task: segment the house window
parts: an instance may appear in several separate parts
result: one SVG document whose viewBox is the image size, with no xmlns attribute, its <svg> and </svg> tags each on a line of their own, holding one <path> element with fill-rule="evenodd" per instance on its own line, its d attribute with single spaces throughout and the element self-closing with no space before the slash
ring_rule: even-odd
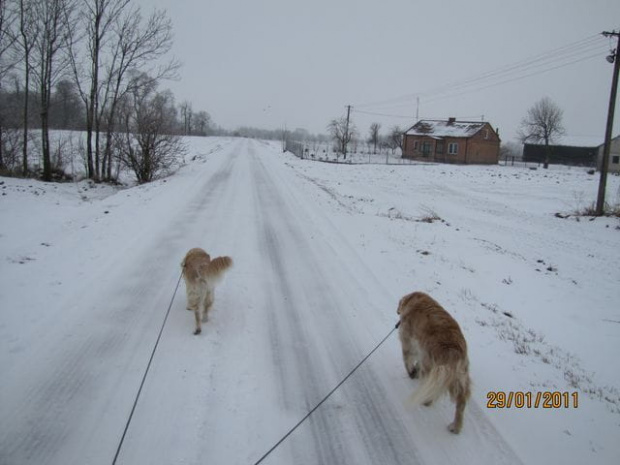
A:
<svg viewBox="0 0 620 465">
<path fill-rule="evenodd" d="M 436 153 L 439 154 L 443 154 L 444 152 L 444 141 L 442 140 L 438 140 L 436 143 Z"/>
<path fill-rule="evenodd" d="M 620 162 L 620 156 L 615 155 L 617 156 L 612 156 L 612 164 L 619 164 Z"/>
<path fill-rule="evenodd" d="M 418 141 L 416 140 L 415 139 L 414 144 L 413 148 L 415 152 L 416 151 L 418 150 Z"/>
<path fill-rule="evenodd" d="M 489 130 L 487 129 L 485 129 L 484 135 L 484 139 L 487 140 L 489 139 Z"/>
<path fill-rule="evenodd" d="M 422 143 L 422 156 L 427 157 L 430 155 L 431 151 L 431 143 L 427 141 Z"/>
<path fill-rule="evenodd" d="M 456 155 L 458 152 L 458 143 L 450 143 L 448 147 L 448 154 L 452 155 Z"/>
</svg>

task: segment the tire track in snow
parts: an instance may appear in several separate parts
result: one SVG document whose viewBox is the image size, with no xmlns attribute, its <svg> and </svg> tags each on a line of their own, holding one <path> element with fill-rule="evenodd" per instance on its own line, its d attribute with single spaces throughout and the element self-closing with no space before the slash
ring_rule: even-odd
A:
<svg viewBox="0 0 620 465">
<path fill-rule="evenodd" d="M 267 305 L 272 331 L 274 364 L 278 367 L 286 409 L 293 409 L 303 395 L 303 408 L 296 406 L 300 417 L 314 406 L 344 374 L 343 367 L 353 368 L 363 356 L 356 343 L 338 312 L 341 304 L 333 294 L 338 292 L 325 277 L 326 269 L 320 265 L 327 258 L 311 253 L 316 245 L 308 242 L 307 236 L 292 207 L 283 202 L 283 194 L 276 189 L 277 182 L 256 157 L 256 199 L 267 214 L 263 221 L 261 233 L 267 259 L 274 277 L 273 286 L 269 291 Z M 311 428 L 313 445 L 294 451 L 294 463 L 375 463 L 408 464 L 421 462 L 391 404 L 378 405 L 378 401 L 385 397 L 382 387 L 365 368 L 361 368 L 343 388 L 343 392 L 336 395 L 309 418 L 306 427 Z M 347 394 L 354 399 L 353 406 L 356 410 L 345 416 L 333 403 Z M 311 283 L 313 290 L 308 297 L 299 282 Z M 312 319 L 318 319 L 324 333 L 320 339 Z M 304 270 L 294 269 L 295 263 L 304 263 Z M 282 350 L 293 352 L 292 357 L 283 357 Z M 342 426 L 349 431 L 343 439 L 340 434 Z M 353 429 L 357 438 L 352 442 L 348 436 Z M 308 453 L 316 453 L 316 460 L 308 460 Z M 277 231 L 273 225 L 283 225 L 287 229 Z M 349 277 L 357 284 L 355 273 L 351 272 Z M 323 344 L 328 346 L 327 355 L 324 349 Z M 315 329 L 311 334 L 306 328 Z M 296 435 L 304 434 L 299 430 Z"/>
</svg>

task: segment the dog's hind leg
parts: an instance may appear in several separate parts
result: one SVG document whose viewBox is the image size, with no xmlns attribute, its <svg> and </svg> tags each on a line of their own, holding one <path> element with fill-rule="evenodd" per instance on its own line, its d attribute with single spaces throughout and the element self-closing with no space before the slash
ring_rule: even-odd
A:
<svg viewBox="0 0 620 465">
<path fill-rule="evenodd" d="M 456 398 L 456 408 L 454 420 L 448 427 L 449 431 L 455 434 L 457 434 L 461 431 L 463 422 L 464 411 L 466 404 L 466 400 L 464 394 L 459 394 Z"/>
<path fill-rule="evenodd" d="M 455 401 L 456 407 L 454 420 L 448 427 L 449 431 L 457 435 L 461 431 L 466 403 L 470 395 L 469 378 L 467 377 L 464 379 L 459 379 L 450 389 L 451 398 Z"/>
<path fill-rule="evenodd" d="M 202 321 L 205 322 L 208 320 L 208 313 L 212 306 L 214 301 L 214 289 L 208 287 L 206 293 L 204 300 L 202 303 L 202 307 L 203 311 Z"/>
<path fill-rule="evenodd" d="M 197 288 L 194 284 L 188 283 L 186 284 L 187 306 L 187 310 L 193 311 L 197 308 L 200 303 L 200 294 Z"/>
<path fill-rule="evenodd" d="M 199 301 L 194 309 L 194 312 L 196 328 L 194 334 L 197 335 L 201 333 L 201 323 L 203 319 L 203 316 L 205 313 L 204 307 L 205 303 L 205 296 L 203 295 L 199 300 Z"/>
<path fill-rule="evenodd" d="M 196 328 L 193 334 L 196 335 L 202 334 L 201 333 L 201 326 L 199 312 L 195 310 L 195 314 Z"/>
<path fill-rule="evenodd" d="M 405 368 L 410 378 L 414 379 L 418 377 L 418 370 L 417 363 L 416 359 L 417 355 L 414 345 L 415 345 L 408 336 L 403 333 L 405 332 L 398 332 L 401 340 L 402 351 Z"/>
</svg>

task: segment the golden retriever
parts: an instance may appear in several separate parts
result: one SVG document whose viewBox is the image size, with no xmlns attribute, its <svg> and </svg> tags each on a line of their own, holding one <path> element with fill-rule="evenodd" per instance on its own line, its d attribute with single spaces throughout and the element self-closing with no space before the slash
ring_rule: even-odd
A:
<svg viewBox="0 0 620 465">
<path fill-rule="evenodd" d="M 194 333 L 196 335 L 201 334 L 201 322 L 206 322 L 208 317 L 208 313 L 214 301 L 214 289 L 216 285 L 221 279 L 225 271 L 232 266 L 232 260 L 229 256 L 218 257 L 212 260 L 207 252 L 200 248 L 193 248 L 187 252 L 181 264 L 183 277 L 186 285 L 187 301 L 187 309 L 194 311 L 196 326 Z"/>
<path fill-rule="evenodd" d="M 458 324 L 442 306 L 427 294 L 420 292 L 415 292 L 405 296 L 400 300 L 397 312 L 400 316 L 399 336 L 401 341 L 404 364 L 408 374 L 412 378 L 421 377 L 420 385 L 411 397 L 411 402 L 415 404 L 422 403 L 427 406 L 448 392 L 452 400 L 457 404 L 454 420 L 447 428 L 456 435 L 461 431 L 465 406 L 470 396 L 470 388 L 469 365 L 466 342 Z"/>
</svg>

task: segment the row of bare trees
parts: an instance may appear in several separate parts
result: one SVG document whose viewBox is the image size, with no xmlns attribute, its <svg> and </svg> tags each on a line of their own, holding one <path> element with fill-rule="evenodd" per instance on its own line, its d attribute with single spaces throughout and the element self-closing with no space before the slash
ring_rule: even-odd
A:
<svg viewBox="0 0 620 465">
<path fill-rule="evenodd" d="M 356 126 L 352 121 L 349 121 L 344 117 L 332 119 L 326 128 L 335 143 L 339 153 L 343 153 L 345 160 L 348 144 L 357 138 L 358 132 Z M 384 148 L 388 148 L 394 151 L 397 149 L 402 149 L 403 143 L 403 130 L 398 126 L 394 126 L 387 135 L 383 136 L 380 133 L 381 125 L 375 122 L 370 125 L 367 142 L 373 146 L 375 154 L 377 151 L 377 147 Z"/>
<path fill-rule="evenodd" d="M 6 82 L 13 82 L 22 103 L 20 113 L 22 160 L 20 170 L 23 175 L 28 175 L 29 132 L 32 127 L 32 97 L 36 98 L 43 172 L 42 178 L 50 181 L 52 174 L 50 147 L 50 111 L 59 83 L 69 82 L 80 104 L 86 138 L 84 161 L 87 177 L 97 180 L 112 180 L 121 162 L 134 171 L 139 182 L 149 181 L 155 172 L 152 168 L 166 162 L 182 144 L 169 142 L 175 138 L 171 134 L 205 134 L 211 122 L 208 113 L 203 111 L 195 113 L 187 102 L 182 103 L 177 111 L 172 93 L 158 90 L 158 83 L 176 76 L 180 63 L 167 57 L 173 45 L 172 25 L 164 10 L 155 10 L 147 16 L 130 0 L 0 0 L 0 96 L 6 93 Z M 4 165 L 2 133 L 8 127 L 0 110 L 0 169 Z M 149 137 L 142 137 L 143 131 L 150 132 Z M 167 121 L 153 121 L 156 116 Z M 181 112 L 181 125 L 177 119 Z"/>
</svg>

